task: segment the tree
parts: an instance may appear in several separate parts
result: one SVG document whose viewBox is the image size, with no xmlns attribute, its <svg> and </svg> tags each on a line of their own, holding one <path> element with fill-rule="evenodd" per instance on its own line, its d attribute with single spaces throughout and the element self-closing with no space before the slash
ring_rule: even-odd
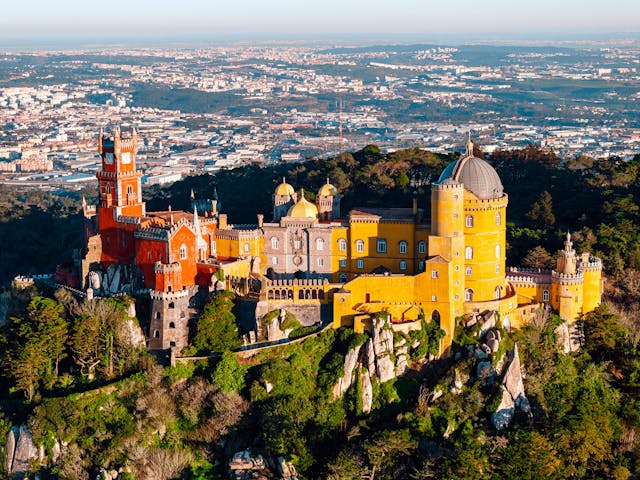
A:
<svg viewBox="0 0 640 480">
<path fill-rule="evenodd" d="M 522 261 L 523 265 L 530 268 L 543 269 L 547 269 L 555 267 L 553 258 L 546 249 L 541 246 L 537 246 L 528 251 L 526 256 Z"/>
<path fill-rule="evenodd" d="M 530 210 L 526 215 L 527 218 L 531 220 L 536 227 L 545 230 L 549 230 L 555 223 L 555 218 L 552 207 L 552 195 L 547 191 L 543 191 L 540 195 L 539 199 L 532 205 Z"/>
<path fill-rule="evenodd" d="M 59 361 L 66 357 L 66 344 L 68 337 L 68 321 L 63 317 L 64 311 L 64 307 L 52 299 L 37 296 L 33 298 L 27 309 L 29 318 L 34 324 L 34 335 L 41 343 L 42 347 L 54 364 L 53 373 L 57 377 L 59 370 Z"/>
<path fill-rule="evenodd" d="M 235 355 L 229 351 L 225 351 L 220 361 L 217 365 L 212 377 L 212 383 L 216 386 L 223 392 L 227 393 L 234 392 L 239 392 L 245 385 L 245 379 L 244 377 L 247 369 L 238 363 Z"/>
<path fill-rule="evenodd" d="M 216 294 L 205 306 L 202 314 L 197 324 L 197 329 L 193 344 L 197 351 L 202 353 L 211 352 L 222 352 L 239 348 L 242 344 L 239 337 L 234 313 L 232 313 L 233 303 L 235 296 L 232 292 L 224 291 Z"/>
</svg>

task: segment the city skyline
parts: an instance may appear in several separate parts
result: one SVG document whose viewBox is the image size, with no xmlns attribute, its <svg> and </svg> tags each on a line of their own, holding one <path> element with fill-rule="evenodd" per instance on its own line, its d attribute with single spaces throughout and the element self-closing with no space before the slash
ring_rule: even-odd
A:
<svg viewBox="0 0 640 480">
<path fill-rule="evenodd" d="M 400 0 L 392 4 L 381 0 L 342 2 L 335 0 L 307 3 L 280 0 L 275 2 L 250 1 L 221 4 L 214 4 L 201 0 L 186 0 L 180 3 L 164 0 L 155 3 L 114 1 L 106 8 L 99 8 L 92 2 L 65 0 L 54 2 L 33 0 L 14 4 L 4 12 L 0 21 L 0 45 L 16 41 L 70 39 L 113 41 L 125 41 L 146 38 L 179 40 L 235 39 L 318 39 L 335 37 L 348 38 L 362 37 L 433 41 L 512 38 L 556 38 L 620 36 L 637 34 L 640 30 L 635 19 L 640 18 L 640 5 L 629 0 L 620 0 L 610 3 L 595 0 L 556 2 L 545 0 L 533 3 L 513 3 L 506 0 L 493 1 L 479 7 L 470 0 L 454 0 L 446 3 Z"/>
</svg>

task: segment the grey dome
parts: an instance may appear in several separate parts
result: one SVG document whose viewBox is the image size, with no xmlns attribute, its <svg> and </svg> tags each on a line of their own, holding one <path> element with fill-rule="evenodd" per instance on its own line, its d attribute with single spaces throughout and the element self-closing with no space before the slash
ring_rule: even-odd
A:
<svg viewBox="0 0 640 480">
<path fill-rule="evenodd" d="M 486 161 L 472 155 L 468 154 L 457 161 L 450 164 L 444 169 L 438 181 L 439 185 L 449 179 L 456 181 L 463 184 L 465 188 L 481 199 L 494 199 L 502 197 L 504 193 L 503 185 L 495 169 Z"/>
</svg>

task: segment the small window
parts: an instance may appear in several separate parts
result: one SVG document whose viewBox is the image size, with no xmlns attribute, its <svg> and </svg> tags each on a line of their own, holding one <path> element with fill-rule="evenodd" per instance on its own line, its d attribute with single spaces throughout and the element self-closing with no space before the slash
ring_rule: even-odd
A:
<svg viewBox="0 0 640 480">
<path fill-rule="evenodd" d="M 501 225 L 501 214 L 500 212 L 496 212 L 495 217 L 495 223 L 497 226 Z"/>
<path fill-rule="evenodd" d="M 347 240 L 342 238 L 338 240 L 338 245 L 339 251 L 346 251 L 347 249 Z"/>
<path fill-rule="evenodd" d="M 433 302 L 437 302 L 437 295 L 432 295 L 431 299 Z"/>
<path fill-rule="evenodd" d="M 363 269 L 364 267 L 364 260 L 362 259 L 358 259 L 357 262 L 357 268 L 359 269 Z"/>
<path fill-rule="evenodd" d="M 322 258 L 318 258 L 317 261 L 317 266 L 319 267 L 323 267 L 324 265 L 324 259 Z"/>
<path fill-rule="evenodd" d="M 155 330 L 154 333 L 154 338 L 160 338 L 160 334 L 159 330 Z"/>
<path fill-rule="evenodd" d="M 272 237 L 271 240 L 271 248 L 274 249 L 278 249 L 279 247 L 279 241 L 277 237 Z"/>
<path fill-rule="evenodd" d="M 431 278 L 433 279 L 437 279 L 439 278 L 439 274 L 438 270 L 432 270 L 431 273 Z"/>
<path fill-rule="evenodd" d="M 170 302 L 168 306 L 169 309 L 173 309 L 175 308 L 175 304 L 174 302 Z"/>
<path fill-rule="evenodd" d="M 496 264 L 496 268 L 495 271 L 496 273 L 500 273 L 500 264 Z"/>
<path fill-rule="evenodd" d="M 454 271 L 459 271 L 459 265 L 455 265 L 454 269 L 456 270 Z"/>
<path fill-rule="evenodd" d="M 426 242 L 424 241 L 420 241 L 418 244 L 418 253 L 422 254 L 426 253 Z"/>
<path fill-rule="evenodd" d="M 325 244 L 324 239 L 320 238 L 319 237 L 316 241 L 316 247 L 317 251 L 323 251 L 324 249 Z"/>
<path fill-rule="evenodd" d="M 217 252 L 217 248 L 216 241 L 211 240 L 213 241 L 209 242 L 211 243 L 211 254 L 215 254 Z"/>
<path fill-rule="evenodd" d="M 105 194 L 109 195 L 111 192 L 111 186 L 108 184 L 106 184 L 105 187 Z"/>
<path fill-rule="evenodd" d="M 180 248 L 180 259 L 184 259 L 183 260 L 187 258 L 187 248 L 185 244 L 182 244 Z"/>
<path fill-rule="evenodd" d="M 468 247 L 465 248 L 465 259 L 470 260 L 474 259 L 473 258 L 473 247 L 468 246 Z"/>
<path fill-rule="evenodd" d="M 244 251 L 245 253 L 249 253 L 250 251 L 250 244 L 248 243 L 244 243 Z"/>
<path fill-rule="evenodd" d="M 170 347 L 176 347 L 176 342 L 174 341 L 170 341 Z"/>
<path fill-rule="evenodd" d="M 471 289 L 466 289 L 465 292 L 465 301 L 473 301 L 473 290 Z"/>
<path fill-rule="evenodd" d="M 272 258 L 272 264 L 274 265 L 278 265 L 278 257 L 274 256 Z"/>
<path fill-rule="evenodd" d="M 423 261 L 419 261 L 418 265 L 418 269 L 421 271 L 424 271 L 425 267 L 425 262 Z"/>
<path fill-rule="evenodd" d="M 406 270 L 407 266 L 406 261 L 400 261 L 399 267 L 402 271 Z"/>
<path fill-rule="evenodd" d="M 402 254 L 407 254 L 408 244 L 406 241 L 402 241 L 400 242 L 399 243 L 399 253 Z"/>
<path fill-rule="evenodd" d="M 339 277 L 339 281 L 340 283 L 344 283 L 347 282 L 347 275 L 345 274 L 340 274 Z"/>
<path fill-rule="evenodd" d="M 161 318 L 161 314 L 160 312 L 156 312 L 155 315 L 155 319 L 159 319 Z"/>
<path fill-rule="evenodd" d="M 302 247 L 302 241 L 298 239 L 294 241 L 294 248 L 297 249 L 301 249 Z"/>
<path fill-rule="evenodd" d="M 362 240 L 357 240 L 355 244 L 357 253 L 364 253 L 364 241 Z"/>
<path fill-rule="evenodd" d="M 471 276 L 472 274 L 472 268 L 471 266 L 467 266 L 466 269 L 466 276 Z"/>
<path fill-rule="evenodd" d="M 494 294 L 495 292 L 495 299 L 498 300 L 501 298 L 502 291 L 502 287 L 501 286 L 497 286 L 495 289 Z"/>
<path fill-rule="evenodd" d="M 376 249 L 377 253 L 387 253 L 387 243 L 386 239 L 379 239 L 378 238 L 376 246 L 377 245 Z"/>
<path fill-rule="evenodd" d="M 133 195 L 133 187 L 130 185 L 128 185 L 127 188 L 127 194 L 129 195 Z"/>
<path fill-rule="evenodd" d="M 547 302 L 549 301 L 549 291 L 547 290 L 543 290 L 542 295 L 542 301 Z"/>
<path fill-rule="evenodd" d="M 346 258 L 342 258 L 339 260 L 339 264 L 340 268 L 346 268 L 347 264 L 347 262 Z"/>
<path fill-rule="evenodd" d="M 465 227 L 470 228 L 472 228 L 474 225 L 474 219 L 473 215 L 466 215 L 465 218 Z"/>
<path fill-rule="evenodd" d="M 175 329 L 176 328 L 175 326 L 175 322 L 170 322 L 169 324 L 169 328 L 171 329 Z"/>
<path fill-rule="evenodd" d="M 455 300 L 459 300 L 460 297 L 457 293 L 454 297 Z"/>
<path fill-rule="evenodd" d="M 498 244 L 496 244 L 495 249 L 495 256 L 498 260 L 500 258 L 501 250 L 500 245 Z"/>
</svg>

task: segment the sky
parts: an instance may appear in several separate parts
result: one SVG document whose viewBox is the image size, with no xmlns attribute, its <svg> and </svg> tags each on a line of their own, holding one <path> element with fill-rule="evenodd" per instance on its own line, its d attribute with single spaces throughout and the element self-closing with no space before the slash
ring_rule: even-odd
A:
<svg viewBox="0 0 640 480">
<path fill-rule="evenodd" d="M 294 39 L 351 37 L 361 35 L 380 38 L 403 37 L 427 41 L 443 39 L 478 37 L 554 37 L 621 35 L 640 32 L 640 0 L 630 0 L 414 0 L 120 0 L 98 1 L 92 0 L 0 0 L 0 51 L 3 39 L 92 38 L 109 39 L 145 37 L 190 38 L 197 36 L 213 38 L 256 39 Z"/>
</svg>

